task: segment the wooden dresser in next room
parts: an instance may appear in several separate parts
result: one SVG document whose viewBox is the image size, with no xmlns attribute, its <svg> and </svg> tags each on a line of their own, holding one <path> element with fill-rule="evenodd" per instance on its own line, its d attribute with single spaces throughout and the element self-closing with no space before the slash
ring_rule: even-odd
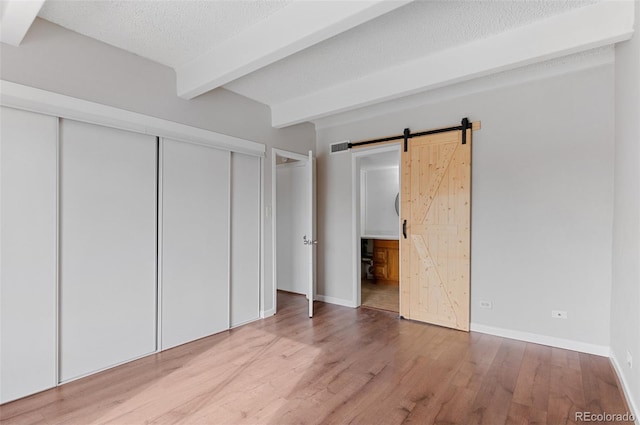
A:
<svg viewBox="0 0 640 425">
<path fill-rule="evenodd" d="M 387 240 L 375 239 L 373 247 L 373 271 L 375 280 L 380 283 L 399 284 L 399 244 L 398 240 Z"/>
</svg>

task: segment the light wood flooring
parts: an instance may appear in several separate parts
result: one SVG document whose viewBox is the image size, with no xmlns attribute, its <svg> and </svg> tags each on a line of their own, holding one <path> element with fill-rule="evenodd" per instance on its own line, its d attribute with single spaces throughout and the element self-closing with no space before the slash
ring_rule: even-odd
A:
<svg viewBox="0 0 640 425">
<path fill-rule="evenodd" d="M 399 312 L 399 285 L 380 283 L 370 280 L 362 280 L 361 285 L 361 306 L 385 310 L 397 313 Z"/>
<path fill-rule="evenodd" d="M 608 359 L 590 355 L 475 333 L 466 333 L 399 319 L 396 314 L 370 309 L 354 309 L 316 302 L 315 319 L 306 318 L 306 297 L 282 293 L 278 297 L 278 315 L 136 361 L 0 407 L 0 421 L 4 424 L 262 424 L 524 424 L 528 423 L 553 424 L 573 423 L 575 411 L 619 413 L 627 410 Z"/>
</svg>

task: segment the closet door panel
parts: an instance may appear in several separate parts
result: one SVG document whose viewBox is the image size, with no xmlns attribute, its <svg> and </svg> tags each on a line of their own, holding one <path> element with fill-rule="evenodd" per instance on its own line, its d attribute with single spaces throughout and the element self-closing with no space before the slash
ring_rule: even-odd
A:
<svg viewBox="0 0 640 425">
<path fill-rule="evenodd" d="M 2 106 L 0 133 L 0 386 L 0 404 L 56 386 L 56 349 L 57 301 L 56 276 L 57 272 L 56 245 L 57 214 L 56 199 L 56 160 L 57 118 L 8 108 Z"/>
<path fill-rule="evenodd" d="M 261 194 L 261 167 L 260 158 L 241 154 L 233 153 L 232 158 L 231 183 L 231 326 L 237 326 L 258 319 L 260 306 L 260 248 L 261 238 L 260 234 Z"/>
<path fill-rule="evenodd" d="M 229 192 L 230 153 L 212 148 L 167 139 L 163 139 L 162 166 L 162 349 L 169 348 L 228 329 L 229 323 Z"/>
<path fill-rule="evenodd" d="M 61 363 L 61 381 L 69 380 L 156 351 L 156 186 L 157 142 L 156 137 L 62 119 L 60 132 L 60 173 L 61 253 L 60 274 L 61 296 Z"/>
</svg>

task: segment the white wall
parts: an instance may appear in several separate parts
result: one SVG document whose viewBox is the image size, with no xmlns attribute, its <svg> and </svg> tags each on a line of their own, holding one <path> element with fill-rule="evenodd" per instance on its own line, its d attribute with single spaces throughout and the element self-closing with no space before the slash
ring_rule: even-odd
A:
<svg viewBox="0 0 640 425">
<path fill-rule="evenodd" d="M 306 233 L 306 229 L 308 217 L 307 186 L 306 166 L 303 162 L 277 165 L 277 184 L 276 201 L 277 213 L 276 222 L 277 240 L 277 289 L 302 294 L 307 294 L 308 278 L 308 267 L 307 248 L 303 243 L 303 237 Z"/>
<path fill-rule="evenodd" d="M 567 75 L 506 87 L 449 100 L 433 105 L 423 105 L 317 131 L 319 212 L 319 239 L 326 242 L 319 250 L 319 294 L 351 302 L 353 272 L 351 230 L 351 154 L 328 155 L 329 143 L 346 139 L 361 140 L 401 133 L 406 126 L 416 131 L 456 124 L 465 116 L 482 122 L 482 130 L 473 133 L 471 299 L 473 323 L 583 342 L 601 349 L 609 345 L 613 180 L 613 66 L 609 64 Z M 551 319 L 551 309 L 566 310 L 569 318 L 565 320 Z M 479 310 L 479 300 L 493 301 L 493 310 Z"/>
<path fill-rule="evenodd" d="M 184 100 L 176 96 L 175 74 L 172 69 L 68 30 L 44 20 L 37 18 L 19 48 L 4 44 L 0 47 L 0 78 L 9 81 L 156 117 L 266 144 L 267 154 L 264 164 L 270 164 L 271 146 L 304 154 L 315 148 L 315 133 L 313 124 L 303 124 L 284 129 L 272 129 L 270 109 L 266 106 L 223 89 L 218 89 L 191 100 Z M 265 294 L 272 293 L 271 270 L 271 220 L 267 217 L 264 221 L 264 257 Z M 263 168 L 265 206 L 269 207 L 271 196 L 271 170 L 268 166 Z M 272 297 L 265 296 L 265 310 L 272 314 Z"/>
<path fill-rule="evenodd" d="M 627 386 L 627 395 L 634 395 L 631 401 L 635 406 L 636 418 L 640 413 L 640 167 L 640 36 L 637 31 L 632 40 L 617 45 L 616 50 L 615 92 L 616 96 L 615 111 L 615 193 L 613 239 L 613 274 L 611 308 L 611 350 L 623 382 Z M 635 13 L 636 31 L 640 22 L 640 4 L 636 4 Z M 629 368 L 626 362 L 627 351 L 633 356 L 633 368 Z"/>
<path fill-rule="evenodd" d="M 398 239 L 399 235 L 398 218 L 395 208 L 395 199 L 399 192 L 399 166 L 375 169 L 367 169 L 361 170 L 361 218 L 361 235 L 364 237 L 383 237 L 389 239 Z"/>
</svg>

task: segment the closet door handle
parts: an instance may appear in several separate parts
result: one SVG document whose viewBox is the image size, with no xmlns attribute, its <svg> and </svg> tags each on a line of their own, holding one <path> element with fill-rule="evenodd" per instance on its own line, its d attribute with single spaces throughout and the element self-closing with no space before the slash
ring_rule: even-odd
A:
<svg viewBox="0 0 640 425">
<path fill-rule="evenodd" d="M 406 219 L 403 221 L 402 230 L 404 238 L 405 239 L 407 239 L 406 227 L 407 225 L 407 221 Z"/>
</svg>

